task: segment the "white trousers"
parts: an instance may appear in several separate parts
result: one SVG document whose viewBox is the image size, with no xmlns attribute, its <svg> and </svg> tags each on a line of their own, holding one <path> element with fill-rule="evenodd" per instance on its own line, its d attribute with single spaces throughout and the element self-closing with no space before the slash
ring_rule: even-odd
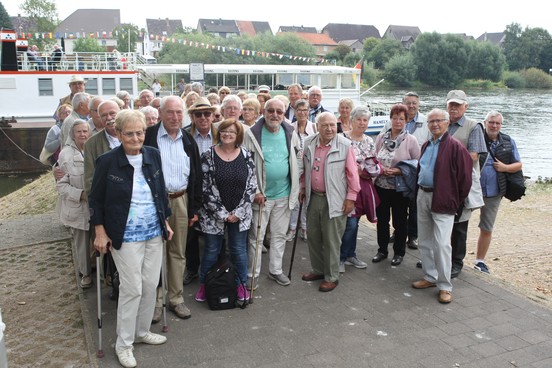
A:
<svg viewBox="0 0 552 368">
<path fill-rule="evenodd" d="M 163 245 L 162 236 L 157 237 L 143 242 L 123 243 L 119 250 L 112 249 L 112 255 L 118 270 L 120 279 L 120 284 L 117 314 L 117 335 L 116 348 L 131 347 L 136 337 L 142 337 L 150 330 L 156 299 L 156 288 L 159 282 L 163 252 Z"/>
<path fill-rule="evenodd" d="M 431 207 L 433 194 L 419 190 L 417 197 L 418 245 L 426 280 L 437 284 L 438 289 L 452 291 L 451 274 L 452 258 L 451 235 L 454 222 L 454 215 L 436 213 L 431 211 Z"/>
<path fill-rule="evenodd" d="M 248 277 L 252 277 L 253 273 L 253 266 L 255 253 L 255 249 L 257 244 L 257 236 L 259 237 L 258 245 L 261 248 L 265 234 L 268 222 L 270 221 L 270 240 L 269 261 L 269 272 L 276 275 L 283 273 L 282 266 L 282 261 L 286 244 L 286 235 L 290 219 L 291 211 L 289 208 L 289 198 L 286 197 L 274 200 L 266 200 L 262 208 L 262 215 L 259 234 L 257 234 L 257 230 L 260 212 L 257 205 L 253 206 L 252 224 L 249 230 L 248 239 L 249 246 L 248 253 Z M 261 266 L 262 249 L 259 249 L 257 253 L 257 258 L 255 276 L 256 278 L 260 274 Z"/>
</svg>

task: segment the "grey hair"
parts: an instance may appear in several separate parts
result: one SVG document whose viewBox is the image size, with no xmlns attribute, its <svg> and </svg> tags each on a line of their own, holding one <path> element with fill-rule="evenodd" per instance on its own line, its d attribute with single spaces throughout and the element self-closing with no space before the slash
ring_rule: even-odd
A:
<svg viewBox="0 0 552 368">
<path fill-rule="evenodd" d="M 71 102 L 73 109 L 74 109 L 83 103 L 87 103 L 89 100 L 90 96 L 88 93 L 84 92 L 80 92 L 75 94 Z"/>
<path fill-rule="evenodd" d="M 242 103 L 241 98 L 236 95 L 229 94 L 231 95 L 226 96 L 222 102 L 221 105 L 221 111 L 222 109 L 223 111 L 230 101 L 234 101 L 238 103 L 240 110 L 242 109 Z"/>
<path fill-rule="evenodd" d="M 319 92 L 322 96 L 322 91 L 320 87 L 315 85 L 314 85 L 310 87 L 308 91 L 308 95 L 310 96 L 311 94 L 315 92 Z"/>
<path fill-rule="evenodd" d="M 99 101 L 98 107 L 104 99 L 100 96 L 96 96 L 90 99 L 89 98 L 88 107 L 90 109 L 92 109 L 93 105 L 97 102 Z"/>
<path fill-rule="evenodd" d="M 297 100 L 294 107 L 293 107 L 295 110 L 299 108 L 298 107 L 302 106 L 309 107 L 309 104 L 307 100 L 303 99 L 298 99 L 300 100 Z"/>
<path fill-rule="evenodd" d="M 143 89 L 139 94 L 139 98 L 143 96 L 141 95 L 147 94 L 151 94 L 151 96 L 154 96 L 153 92 L 151 90 L 147 89 Z"/>
<path fill-rule="evenodd" d="M 434 108 L 425 116 L 430 117 L 428 116 L 433 115 L 437 114 L 441 115 L 448 121 L 450 121 L 450 117 L 449 113 L 445 110 L 437 108 Z"/>
<path fill-rule="evenodd" d="M 499 112 L 495 110 L 490 110 L 492 111 L 488 112 L 484 120 L 484 121 L 488 121 L 489 119 L 493 117 L 497 117 L 498 116 L 503 122 L 503 115 Z"/>
<path fill-rule="evenodd" d="M 147 115 L 153 113 L 158 117 L 159 115 L 159 110 L 154 107 L 149 105 L 141 108 L 138 110 L 141 112 L 145 115 Z"/>
<path fill-rule="evenodd" d="M 371 117 L 371 113 L 370 109 L 366 106 L 357 106 L 352 110 L 351 115 L 351 119 L 354 120 L 358 118 L 366 117 L 369 120 Z"/>
<path fill-rule="evenodd" d="M 130 95 L 129 92 L 125 91 L 126 90 L 123 90 L 119 91 L 116 95 L 118 98 L 123 99 L 126 97 L 129 97 L 130 99 Z"/>
<path fill-rule="evenodd" d="M 184 100 L 182 100 L 179 96 L 169 95 L 170 96 L 165 96 L 161 98 L 160 106 L 160 110 L 164 110 L 164 108 L 167 102 L 170 101 L 175 101 L 179 103 L 183 110 L 184 108 Z"/>
</svg>

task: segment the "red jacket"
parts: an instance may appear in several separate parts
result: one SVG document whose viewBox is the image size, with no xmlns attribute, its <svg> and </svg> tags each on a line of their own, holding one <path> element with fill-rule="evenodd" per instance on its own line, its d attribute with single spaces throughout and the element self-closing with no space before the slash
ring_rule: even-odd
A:
<svg viewBox="0 0 552 368">
<path fill-rule="evenodd" d="M 456 139 L 451 136 L 447 132 L 443 135 L 439 145 L 438 154 L 434 170 L 434 187 L 432 203 L 432 211 L 438 213 L 455 215 L 468 195 L 472 184 L 472 177 L 473 161 L 467 149 Z M 423 144 L 420 158 L 424 153 L 429 142 Z"/>
</svg>

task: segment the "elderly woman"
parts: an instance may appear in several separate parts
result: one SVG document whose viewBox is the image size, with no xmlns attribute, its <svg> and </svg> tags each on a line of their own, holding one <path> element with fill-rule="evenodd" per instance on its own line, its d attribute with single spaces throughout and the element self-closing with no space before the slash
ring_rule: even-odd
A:
<svg viewBox="0 0 552 368">
<path fill-rule="evenodd" d="M 231 91 L 229 87 L 225 86 L 223 86 L 217 91 L 220 99 L 221 104 L 223 100 L 229 95 L 231 95 Z"/>
<path fill-rule="evenodd" d="M 244 101 L 242 105 L 242 116 L 244 124 L 250 127 L 254 125 L 259 117 L 261 105 L 257 99 L 248 98 Z"/>
<path fill-rule="evenodd" d="M 234 119 L 226 119 L 220 125 L 216 134 L 218 144 L 202 154 L 203 188 L 204 197 L 203 206 L 200 210 L 200 223 L 205 239 L 204 253 L 201 264 L 200 275 L 200 286 L 195 296 L 196 300 L 202 302 L 206 300 L 205 280 L 207 272 L 217 261 L 224 239 L 225 229 L 228 235 L 227 246 L 239 277 L 236 281 L 238 300 L 246 300 L 250 298 L 245 283 L 247 279 L 247 237 L 252 218 L 252 205 L 257 187 L 254 161 L 251 152 L 241 146 L 244 135 L 244 128 L 241 123 Z"/>
<path fill-rule="evenodd" d="M 216 93 L 210 93 L 205 97 L 208 99 L 212 106 L 216 105 L 220 105 L 220 98 L 218 94 Z"/>
<path fill-rule="evenodd" d="M 81 288 L 88 288 L 92 286 L 90 255 L 89 230 L 89 209 L 86 194 L 84 190 L 84 146 L 89 137 L 89 127 L 88 123 L 80 119 L 76 119 L 69 133 L 72 143 L 64 147 L 59 154 L 58 163 L 60 168 L 65 174 L 56 184 L 59 195 L 59 199 L 56 210 L 59 214 L 61 223 L 71 228 L 74 252 L 76 256 L 79 271 L 82 276 L 80 283 Z"/>
<path fill-rule="evenodd" d="M 395 236 L 393 245 L 394 255 L 390 264 L 396 266 L 400 265 L 405 254 L 407 230 L 407 211 L 410 198 L 404 195 L 397 185 L 399 177 L 403 176 L 403 171 L 398 167 L 399 163 L 410 161 L 410 166 L 416 167 L 420 154 L 420 149 L 417 139 L 405 130 L 407 115 L 407 107 L 402 104 L 393 105 L 390 112 L 391 128 L 384 132 L 380 133 L 376 139 L 377 160 L 383 165 L 383 173 L 375 179 L 375 186 L 381 202 L 376 212 L 378 218 L 377 227 L 377 239 L 379 248 L 377 254 L 372 258 L 372 262 L 377 263 L 388 257 L 388 245 L 390 237 L 390 228 L 389 224 L 391 211 Z M 412 170 L 409 175 L 416 175 Z M 401 178 L 406 180 L 409 178 Z"/>
<path fill-rule="evenodd" d="M 139 111 L 143 113 L 145 117 L 147 127 L 155 125 L 158 122 L 159 118 L 159 110 L 155 108 L 152 106 L 147 106 L 140 108 L 140 110 Z"/>
<path fill-rule="evenodd" d="M 130 93 L 124 90 L 121 90 L 115 95 L 124 102 L 122 109 L 129 109 L 131 108 L 130 105 L 131 98 Z"/>
<path fill-rule="evenodd" d="M 303 149 L 305 140 L 316 133 L 316 124 L 308 120 L 309 116 L 309 105 L 307 100 L 301 99 L 295 103 L 294 109 L 296 120 L 290 125 L 294 126 L 296 132 L 299 138 L 301 151 Z M 296 206 L 291 213 L 289 227 L 286 237 L 286 241 L 292 241 L 295 235 L 297 228 L 297 222 L 300 215 L 301 219 L 300 222 L 301 224 L 301 229 L 300 236 L 302 240 L 307 240 L 307 227 L 306 214 L 307 210 L 304 206 L 299 214 L 299 206 Z"/>
<path fill-rule="evenodd" d="M 264 107 L 267 101 L 271 99 L 271 95 L 267 92 L 257 93 L 257 98 L 260 103 L 261 106 L 260 111 L 260 115 L 264 115 Z"/>
<path fill-rule="evenodd" d="M 190 91 L 186 96 L 184 100 L 185 102 L 185 107 L 186 111 L 184 112 L 183 127 L 187 127 L 187 126 L 191 125 L 192 122 L 188 112 L 191 107 L 193 106 L 200 96 L 199 95 L 199 94 L 193 91 Z"/>
<path fill-rule="evenodd" d="M 339 102 L 338 106 L 338 110 L 339 114 L 337 125 L 338 133 L 341 133 L 352 130 L 351 113 L 354 108 L 354 102 L 349 98 L 342 98 Z"/>
<path fill-rule="evenodd" d="M 171 215 L 162 170 L 160 152 L 154 148 L 143 146 L 146 126 L 144 115 L 140 111 L 130 110 L 123 110 L 116 117 L 115 126 L 121 145 L 99 157 L 96 164 L 89 201 L 91 218 L 90 222 L 95 228 L 96 237 L 94 243 L 95 248 L 102 253 L 111 252 L 120 276 L 120 285 L 117 314 L 117 338 L 115 349 L 120 363 L 125 367 L 136 367 L 136 361 L 133 354 L 133 343 L 160 344 L 165 343 L 167 337 L 149 332 L 154 311 L 156 296 L 156 288 L 159 281 L 163 252 L 163 239 L 171 240 L 173 233 L 166 219 Z"/>
<path fill-rule="evenodd" d="M 64 121 L 72 112 L 72 106 L 69 104 L 63 104 L 58 107 L 55 114 L 58 118 L 58 121 L 48 130 L 43 149 L 40 156 L 40 159 L 43 164 L 48 164 L 52 165 L 56 163 L 62 146 L 60 137 L 61 133 L 61 127 Z"/>
<path fill-rule="evenodd" d="M 357 197 L 355 204 L 355 211 L 348 216 L 345 231 L 342 238 L 342 242 L 340 250 L 340 273 L 345 272 L 345 265 L 352 266 L 359 269 L 366 268 L 367 264 L 358 258 L 356 254 L 357 236 L 360 217 L 365 214 L 369 221 L 373 223 L 377 221 L 376 212 L 376 208 L 378 204 L 377 196 L 372 179 L 381 173 L 382 168 L 375 157 L 376 153 L 375 146 L 372 139 L 364 133 L 368 125 L 371 115 L 369 108 L 365 106 L 357 106 L 350 115 L 352 122 L 351 130 L 343 132 L 342 135 L 350 140 L 355 154 L 358 170 L 361 189 Z"/>
</svg>

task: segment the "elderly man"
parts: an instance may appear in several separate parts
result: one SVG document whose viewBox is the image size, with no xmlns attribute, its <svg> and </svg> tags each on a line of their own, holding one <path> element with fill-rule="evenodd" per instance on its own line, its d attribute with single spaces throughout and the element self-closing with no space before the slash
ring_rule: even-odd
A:
<svg viewBox="0 0 552 368">
<path fill-rule="evenodd" d="M 323 97 L 321 88 L 318 86 L 311 86 L 308 91 L 309 113 L 309 121 L 315 122 L 318 115 L 325 111 L 329 111 L 322 106 L 321 102 Z"/>
<path fill-rule="evenodd" d="M 77 75 L 72 75 L 69 82 L 68 83 L 70 90 L 70 94 L 60 99 L 60 102 L 58 106 L 64 104 L 71 104 L 73 98 L 75 94 L 81 92 L 85 92 L 85 87 L 86 81 L 81 77 Z"/>
<path fill-rule="evenodd" d="M 101 124 L 104 128 L 102 131 L 89 138 L 85 144 L 84 153 L 84 186 L 85 192 L 90 193 L 95 166 L 96 159 L 104 153 L 119 146 L 120 142 L 115 127 L 115 119 L 117 114 L 120 110 L 118 104 L 111 100 L 105 100 L 98 107 L 98 114 L 101 120 Z"/>
<path fill-rule="evenodd" d="M 289 278 L 283 273 L 282 263 L 286 242 L 286 234 L 292 209 L 297 205 L 299 193 L 299 178 L 302 168 L 302 161 L 298 154 L 300 150 L 300 144 L 299 139 L 293 127 L 285 121 L 284 115 L 285 111 L 283 102 L 277 99 L 270 99 L 265 106 L 264 116 L 254 125 L 245 131 L 244 146 L 254 153 L 255 162 L 258 185 L 253 208 L 252 226 L 249 231 L 248 274 L 247 287 L 251 290 L 258 286 L 257 279 L 261 269 L 261 251 L 255 248 L 264 237 L 269 221 L 271 234 L 270 247 L 269 278 L 275 281 L 280 285 L 285 286 L 290 284 Z M 252 269 L 255 263 L 257 269 Z"/>
<path fill-rule="evenodd" d="M 89 127 L 90 137 L 94 135 L 103 130 L 105 126 L 100 116 L 98 108 L 100 104 L 104 101 L 102 97 L 98 96 L 90 98 L 89 104 L 90 120 L 88 121 Z"/>
<path fill-rule="evenodd" d="M 487 115 L 484 121 L 485 131 L 485 139 L 488 149 L 488 154 L 481 154 L 479 158 L 479 162 L 481 169 L 481 183 L 483 198 L 485 204 L 481 209 L 480 220 L 479 224 L 480 232 L 477 244 L 476 258 L 474 268 L 485 273 L 489 273 L 489 269 L 485 261 L 485 257 L 489 248 L 492 237 L 492 232 L 500 204 L 502 198 L 506 192 L 506 175 L 509 173 L 514 173 L 522 169 L 522 165 L 515 141 L 509 136 L 501 132 L 501 128 L 503 123 L 503 118 L 502 114 L 496 111 L 490 111 Z"/>
<path fill-rule="evenodd" d="M 191 317 L 191 312 L 184 303 L 183 292 L 183 283 L 186 261 L 186 243 L 188 228 L 198 220 L 197 213 L 202 201 L 202 173 L 200 165 L 200 157 L 197 145 L 192 136 L 181 128 L 184 114 L 184 102 L 179 96 L 167 96 L 162 98 L 160 109 L 161 122 L 147 129 L 144 144 L 158 148 L 161 154 L 162 167 L 167 191 L 169 196 L 169 205 L 172 211 L 169 221 L 169 226 L 174 230 L 174 235 L 171 240 L 166 242 L 167 256 L 167 281 L 169 309 L 175 313 L 179 318 L 186 319 Z M 157 322 L 161 319 L 162 295 L 162 290 L 158 288 L 158 295 L 153 322 Z"/>
<path fill-rule="evenodd" d="M 154 95 L 152 91 L 148 89 L 143 89 L 145 90 L 140 91 L 139 96 L 139 103 L 140 107 L 148 106 L 154 98 Z"/>
<path fill-rule="evenodd" d="M 302 96 L 303 92 L 302 88 L 300 84 L 295 83 L 288 86 L 288 93 L 289 105 L 286 111 L 285 116 L 291 123 L 297 120 L 295 114 L 295 104 Z"/>
<path fill-rule="evenodd" d="M 301 278 L 305 281 L 323 280 L 319 287 L 319 291 L 324 292 L 332 291 L 338 285 L 341 241 L 346 226 L 347 216 L 353 209 L 360 188 L 358 172 L 355 155 L 349 140 L 337 134 L 337 119 L 331 112 L 323 112 L 317 118 L 317 127 L 319 133 L 308 138 L 304 144 L 304 162 L 305 204 L 307 208 L 307 235 L 312 271 Z"/>
<path fill-rule="evenodd" d="M 481 188 L 479 178 L 480 174 L 479 161 L 479 154 L 487 152 L 482 126 L 476 121 L 465 116 L 465 114 L 469 106 L 465 92 L 461 90 L 452 90 L 447 95 L 447 109 L 450 116 L 450 125 L 448 128 L 448 133 L 461 142 L 468 151 L 473 161 L 473 168 L 474 172 L 472 176 L 473 181 L 470 189 L 470 193 L 465 203 L 462 211 L 457 218 L 453 227 L 451 243 L 452 247 L 452 262 L 451 277 L 455 279 L 461 272 L 466 252 L 466 248 L 468 225 L 469 219 L 473 210 L 482 207 L 484 203 L 481 192 Z"/>
<path fill-rule="evenodd" d="M 229 95 L 222 101 L 221 106 L 221 112 L 224 119 L 235 119 L 239 121 L 242 110 L 242 104 L 241 100 L 238 96 L 234 95 Z"/>
<path fill-rule="evenodd" d="M 71 144 L 72 140 L 69 136 L 69 133 L 75 120 L 79 119 L 87 121 L 90 113 L 89 107 L 90 95 L 84 92 L 76 93 L 72 100 L 73 111 L 64 121 L 61 127 L 60 138 L 60 142 L 63 148 L 66 144 Z"/>
<path fill-rule="evenodd" d="M 412 287 L 416 289 L 423 289 L 437 286 L 439 290 L 438 300 L 442 303 L 450 303 L 452 299 L 451 266 L 451 234 L 455 215 L 468 195 L 471 186 L 473 165 L 470 155 L 464 146 L 447 132 L 449 124 L 449 115 L 445 110 L 434 109 L 427 115 L 427 123 L 432 136 L 422 147 L 422 153 L 419 161 L 417 182 L 418 186 L 417 204 L 418 210 L 419 248 L 425 275 L 423 279 L 412 283 Z"/>
<path fill-rule="evenodd" d="M 199 97 L 193 105 L 188 110 L 191 120 L 191 125 L 183 129 L 190 133 L 195 140 L 199 150 L 199 154 L 201 155 L 215 144 L 215 136 L 216 130 L 212 125 L 214 115 L 215 107 L 210 104 L 209 100 L 205 97 Z M 184 278 L 184 285 L 190 284 L 194 279 L 198 277 L 198 272 L 200 263 L 199 244 L 199 236 L 202 232 L 194 227 L 190 227 L 187 238 L 186 255 L 186 268 Z"/>
</svg>

